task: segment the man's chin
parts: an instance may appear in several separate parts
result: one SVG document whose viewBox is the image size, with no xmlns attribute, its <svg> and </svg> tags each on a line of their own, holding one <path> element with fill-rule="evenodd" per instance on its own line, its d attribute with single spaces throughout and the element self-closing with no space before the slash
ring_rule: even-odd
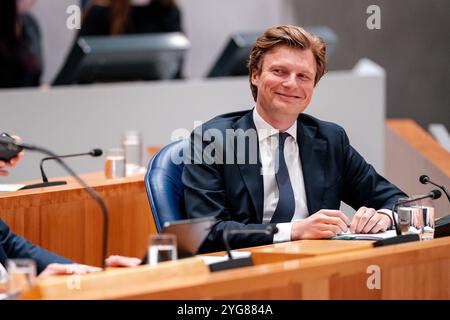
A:
<svg viewBox="0 0 450 320">
<path fill-rule="evenodd" d="M 297 104 L 289 104 L 283 103 L 285 104 L 277 104 L 275 107 L 276 111 L 287 116 L 297 116 L 301 113 L 306 109 L 306 107 L 295 105 Z"/>
</svg>

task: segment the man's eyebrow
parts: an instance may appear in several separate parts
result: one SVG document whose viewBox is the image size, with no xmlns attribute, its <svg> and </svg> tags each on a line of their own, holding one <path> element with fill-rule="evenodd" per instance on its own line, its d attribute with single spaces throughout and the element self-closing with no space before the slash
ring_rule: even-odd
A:
<svg viewBox="0 0 450 320">
<path fill-rule="evenodd" d="M 305 69 L 303 70 L 299 73 L 304 73 L 312 76 L 314 73 L 308 70 Z"/>
<path fill-rule="evenodd" d="M 272 64 L 267 66 L 267 70 L 272 70 L 275 68 L 283 69 L 287 69 L 288 67 L 282 63 L 276 63 L 276 62 Z M 296 73 L 303 73 L 313 77 L 315 69 L 311 71 L 306 68 L 306 67 L 302 67 L 299 72 Z"/>
<path fill-rule="evenodd" d="M 281 64 L 273 63 L 275 64 L 273 64 L 267 67 L 270 69 L 275 68 L 285 68 L 287 67 Z"/>
</svg>

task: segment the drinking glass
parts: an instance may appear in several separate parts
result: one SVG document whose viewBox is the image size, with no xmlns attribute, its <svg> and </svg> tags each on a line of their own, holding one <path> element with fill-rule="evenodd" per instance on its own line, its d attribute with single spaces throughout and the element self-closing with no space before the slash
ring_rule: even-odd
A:
<svg viewBox="0 0 450 320">
<path fill-rule="evenodd" d="M 32 287 L 35 281 L 37 272 L 36 271 L 36 264 L 34 260 L 30 259 L 9 259 L 7 262 L 7 270 L 8 274 L 7 289 L 7 294 L 9 298 L 15 298 L 23 292 Z"/>
<path fill-rule="evenodd" d="M 140 172 L 142 165 L 142 140 L 140 132 L 136 131 L 126 131 L 123 136 L 122 141 L 122 146 L 124 150 L 125 154 L 125 158 L 126 176 L 130 176 Z"/>
<path fill-rule="evenodd" d="M 177 259 L 177 249 L 176 236 L 172 234 L 155 234 L 149 236 L 148 255 L 148 264 L 155 265 L 161 262 L 175 260 Z"/>
<path fill-rule="evenodd" d="M 0 263 L 0 300 L 6 299 L 7 297 L 7 286 L 8 276 L 5 268 Z"/>
<path fill-rule="evenodd" d="M 431 199 L 423 199 L 421 202 L 421 211 L 423 223 L 423 232 L 421 238 L 421 240 L 431 240 L 434 238 L 435 220 L 435 209 L 433 205 L 433 203 Z"/>
<path fill-rule="evenodd" d="M 105 162 L 105 177 L 108 179 L 121 178 L 125 177 L 125 162 L 124 149 L 118 148 L 108 149 Z"/>
<path fill-rule="evenodd" d="M 402 235 L 411 234 L 418 234 L 421 236 L 423 232 L 423 219 L 422 214 L 421 205 L 420 201 L 416 201 L 406 204 L 402 204 L 397 208 L 398 218 L 398 224 L 400 231 Z M 410 200 L 413 198 L 401 198 L 396 202 L 399 203 Z"/>
</svg>

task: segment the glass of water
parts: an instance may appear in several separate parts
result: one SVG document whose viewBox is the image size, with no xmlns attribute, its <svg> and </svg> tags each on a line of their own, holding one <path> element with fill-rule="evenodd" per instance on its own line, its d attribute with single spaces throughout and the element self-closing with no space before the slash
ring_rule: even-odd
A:
<svg viewBox="0 0 450 320">
<path fill-rule="evenodd" d="M 7 293 L 9 298 L 13 299 L 18 296 L 22 293 L 30 288 L 34 285 L 36 278 L 36 264 L 34 260 L 30 259 L 9 259 L 7 262 L 8 282 L 7 283 Z"/>
<path fill-rule="evenodd" d="M 421 240 L 431 240 L 434 238 L 435 222 L 435 209 L 434 207 L 431 199 L 424 199 L 422 200 L 421 201 L 421 212 L 423 223 L 423 232 L 421 238 Z"/>
<path fill-rule="evenodd" d="M 8 275 L 5 268 L 4 268 L 2 264 L 0 264 L 0 300 L 3 300 L 7 298 L 7 291 Z"/>
<path fill-rule="evenodd" d="M 148 264 L 155 265 L 161 262 L 175 260 L 177 259 L 177 245 L 176 236 L 172 234 L 154 234 L 149 236 L 148 255 Z"/>
<path fill-rule="evenodd" d="M 124 150 L 120 148 L 114 148 L 108 150 L 106 155 L 105 166 L 105 177 L 108 179 L 121 178 L 125 177 L 125 159 Z"/>
<path fill-rule="evenodd" d="M 422 238 L 423 228 L 423 219 L 420 201 L 415 201 L 410 203 L 401 205 L 397 207 L 398 219 L 398 225 L 400 229 L 402 235 L 413 234 L 417 234 Z M 410 200 L 413 198 L 400 198 L 397 203 Z"/>
<path fill-rule="evenodd" d="M 122 141 L 122 146 L 124 150 L 125 154 L 125 158 L 126 176 L 130 176 L 140 172 L 142 165 L 142 139 L 140 131 L 126 131 L 123 136 Z"/>
</svg>

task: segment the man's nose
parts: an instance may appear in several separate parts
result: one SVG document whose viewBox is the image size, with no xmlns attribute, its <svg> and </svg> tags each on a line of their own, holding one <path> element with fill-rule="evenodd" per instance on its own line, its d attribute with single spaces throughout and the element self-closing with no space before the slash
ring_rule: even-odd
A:
<svg viewBox="0 0 450 320">
<path fill-rule="evenodd" d="M 283 82 L 283 85 L 287 87 L 293 87 L 297 86 L 297 77 L 295 73 L 290 73 L 288 77 L 287 76 Z"/>
</svg>

